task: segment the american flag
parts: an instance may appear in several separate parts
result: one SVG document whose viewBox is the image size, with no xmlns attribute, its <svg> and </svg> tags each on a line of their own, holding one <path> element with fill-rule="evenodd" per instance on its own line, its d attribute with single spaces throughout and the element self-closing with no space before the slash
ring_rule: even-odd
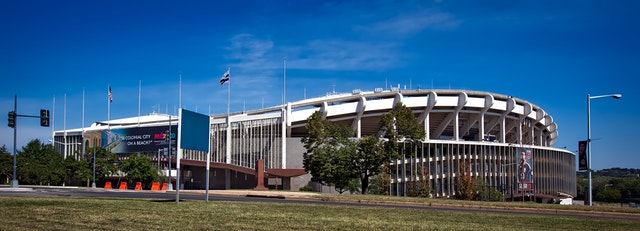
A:
<svg viewBox="0 0 640 231">
<path fill-rule="evenodd" d="M 109 87 L 108 92 L 109 102 L 112 102 L 113 99 L 112 94 L 112 90 L 110 86 Z"/>
</svg>

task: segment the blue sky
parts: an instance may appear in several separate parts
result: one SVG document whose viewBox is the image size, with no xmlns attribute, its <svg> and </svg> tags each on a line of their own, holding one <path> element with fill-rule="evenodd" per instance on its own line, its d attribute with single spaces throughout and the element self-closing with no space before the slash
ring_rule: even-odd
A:
<svg viewBox="0 0 640 231">
<path fill-rule="evenodd" d="M 607 98 L 592 100 L 593 168 L 600 169 L 613 167 L 640 168 L 640 155 L 632 145 L 637 141 L 639 103 L 640 43 L 640 3 L 635 1 L 282 1 L 32 1 L 0 1 L 0 68 L 3 82 L 0 86 L 0 104 L 4 125 L 0 127 L 0 144 L 12 150 L 12 130 L 6 126 L 7 112 L 13 110 L 14 93 L 18 95 L 18 113 L 37 115 L 40 108 L 52 110 L 55 97 L 55 130 L 82 127 L 82 102 L 84 89 L 84 126 L 107 119 L 107 87 L 112 87 L 114 97 L 110 115 L 111 119 L 138 116 L 138 90 L 141 82 L 140 110 L 143 115 L 154 111 L 174 114 L 179 104 L 179 81 L 182 74 L 182 107 L 212 114 L 226 113 L 228 87 L 217 84 L 220 76 L 231 66 L 231 111 L 256 109 L 282 103 L 283 61 L 286 57 L 286 101 L 322 96 L 331 91 L 350 92 L 354 89 L 370 90 L 388 85 L 426 89 L 462 89 L 494 92 L 524 99 L 543 108 L 558 123 L 559 136 L 555 147 L 577 151 L 577 141 L 586 139 L 586 95 L 622 93 L 623 99 Z M 40 127 L 37 119 L 18 118 L 18 148 L 35 138 L 47 142 L 53 129 Z"/>
</svg>

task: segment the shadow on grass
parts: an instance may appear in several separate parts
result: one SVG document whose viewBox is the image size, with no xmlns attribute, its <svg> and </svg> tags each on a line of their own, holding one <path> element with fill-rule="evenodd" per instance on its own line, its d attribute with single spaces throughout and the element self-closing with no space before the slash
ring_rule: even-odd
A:
<svg viewBox="0 0 640 231">
<path fill-rule="evenodd" d="M 174 199 L 163 199 L 161 200 L 151 200 L 151 202 L 156 202 L 160 203 L 173 202 L 175 203 L 177 201 Z M 184 202 L 184 200 L 179 200 L 179 202 Z"/>
</svg>

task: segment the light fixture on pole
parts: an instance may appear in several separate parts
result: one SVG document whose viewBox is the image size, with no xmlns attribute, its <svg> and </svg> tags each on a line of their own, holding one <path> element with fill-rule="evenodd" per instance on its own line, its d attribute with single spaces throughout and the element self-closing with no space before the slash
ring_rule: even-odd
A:
<svg viewBox="0 0 640 231">
<path fill-rule="evenodd" d="M 592 96 L 589 94 L 587 94 L 587 144 L 587 151 L 588 167 L 587 172 L 588 170 L 588 206 L 592 206 L 592 181 L 591 148 L 591 129 L 590 122 L 591 124 L 590 113 L 590 103 L 591 99 L 603 98 L 607 97 L 611 97 L 615 99 L 620 99 L 622 96 L 622 94 L 612 94 L 604 95 Z"/>
</svg>

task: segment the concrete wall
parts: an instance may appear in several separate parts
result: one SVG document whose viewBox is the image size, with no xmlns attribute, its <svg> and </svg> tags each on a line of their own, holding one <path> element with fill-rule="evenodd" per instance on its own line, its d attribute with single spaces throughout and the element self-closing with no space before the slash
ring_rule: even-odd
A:
<svg viewBox="0 0 640 231">
<path fill-rule="evenodd" d="M 230 170 L 211 168 L 210 173 L 209 189 L 223 190 L 226 189 L 253 189 L 256 185 L 256 181 L 255 176 Z M 184 189 L 206 189 L 206 168 L 204 167 L 184 166 L 182 172 L 182 182 L 184 185 Z M 227 178 L 225 174 L 228 174 L 229 181 L 227 185 L 226 178 Z"/>
<path fill-rule="evenodd" d="M 303 162 L 303 154 L 306 150 L 303 145 L 301 141 L 301 137 L 291 137 L 286 139 L 287 145 L 286 144 L 287 156 L 287 169 L 304 169 Z M 306 174 L 301 176 L 295 177 L 290 178 L 290 190 L 294 191 L 298 191 L 300 188 L 305 186 L 309 184 L 311 178 L 311 174 Z"/>
</svg>

